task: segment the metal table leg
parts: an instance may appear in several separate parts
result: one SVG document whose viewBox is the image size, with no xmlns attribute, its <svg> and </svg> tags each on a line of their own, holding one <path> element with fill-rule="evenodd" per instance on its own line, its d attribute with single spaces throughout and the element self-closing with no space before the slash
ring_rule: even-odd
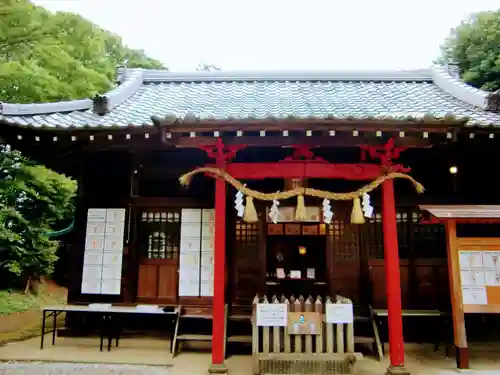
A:
<svg viewBox="0 0 500 375">
<path fill-rule="evenodd" d="M 57 318 L 58 314 L 55 310 L 53 313 L 52 311 L 53 319 L 52 336 L 52 345 L 55 345 L 56 338 L 57 324 Z"/>
<path fill-rule="evenodd" d="M 42 313 L 42 319 L 41 336 L 41 341 L 40 348 L 42 351 L 44 344 L 45 326 L 46 320 L 46 310 L 43 310 Z"/>
</svg>

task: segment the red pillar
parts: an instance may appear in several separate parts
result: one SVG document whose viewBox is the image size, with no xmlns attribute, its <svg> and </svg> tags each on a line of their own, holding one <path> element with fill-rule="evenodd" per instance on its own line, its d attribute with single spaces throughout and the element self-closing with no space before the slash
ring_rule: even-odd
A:
<svg viewBox="0 0 500 375">
<path fill-rule="evenodd" d="M 404 346 L 402 316 L 401 287 L 399 254 L 398 245 L 396 211 L 394 188 L 394 184 L 393 180 L 386 180 L 382 185 L 382 218 L 384 245 L 384 261 L 388 317 L 389 344 L 390 358 L 390 365 L 387 370 L 387 374 L 409 374 L 404 365 Z M 394 165 L 393 160 L 399 158 L 400 154 L 404 149 L 395 146 L 394 140 L 390 139 L 383 147 L 371 146 L 362 146 L 362 159 L 365 159 L 367 154 L 373 159 L 379 159 L 383 168 L 388 171 L 409 173 L 410 168 L 405 168 L 401 165 Z"/>
<path fill-rule="evenodd" d="M 384 258 L 388 319 L 390 362 L 390 366 L 387 372 L 390 374 L 403 374 L 408 373 L 404 366 L 404 347 L 402 315 L 400 268 L 398 245 L 396 213 L 394 190 L 394 184 L 393 180 L 387 180 L 382 185 L 382 216 L 384 247 Z"/>
<path fill-rule="evenodd" d="M 214 256 L 214 283 L 213 306 L 212 347 L 212 362 L 209 373 L 223 373 L 227 372 L 224 362 L 224 337 L 225 315 L 225 256 L 226 226 L 226 182 L 220 179 L 216 179 L 215 184 L 215 223 Z"/>
</svg>

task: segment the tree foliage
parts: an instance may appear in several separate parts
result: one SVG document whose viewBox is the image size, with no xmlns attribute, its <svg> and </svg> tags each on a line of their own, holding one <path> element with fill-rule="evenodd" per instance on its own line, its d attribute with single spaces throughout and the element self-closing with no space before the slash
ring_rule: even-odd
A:
<svg viewBox="0 0 500 375">
<path fill-rule="evenodd" d="M 482 12 L 473 15 L 466 21 L 462 22 L 457 28 L 453 29 L 450 35 L 445 41 L 442 47 L 441 63 L 454 63 L 458 65 L 462 78 L 468 83 L 478 88 L 490 91 L 494 91 L 500 89 L 500 10 L 496 11 Z"/>
<path fill-rule="evenodd" d="M 66 220 L 72 216 L 74 210 L 73 201 L 77 186 L 75 181 L 40 165 L 33 164 L 19 153 L 6 146 L 0 146 L 0 274 L 9 276 L 9 280 L 28 281 L 51 274 L 57 258 L 56 253 L 58 242 L 50 239 L 47 235 L 55 225 L 62 220 Z"/>
<path fill-rule="evenodd" d="M 25 103 L 55 101 L 87 98 L 112 88 L 116 67 L 127 61 L 127 65 L 132 68 L 146 68 L 165 69 L 162 63 L 146 56 L 144 51 L 131 49 L 124 46 L 119 36 L 101 28 L 76 14 L 64 12 L 52 13 L 41 7 L 33 5 L 29 0 L 3 0 L 0 4 L 0 101 L 9 102 Z"/>
</svg>

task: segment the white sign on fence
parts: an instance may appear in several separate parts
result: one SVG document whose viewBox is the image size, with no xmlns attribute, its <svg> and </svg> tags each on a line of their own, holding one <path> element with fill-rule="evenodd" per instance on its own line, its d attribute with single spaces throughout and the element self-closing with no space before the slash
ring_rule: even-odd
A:
<svg viewBox="0 0 500 375">
<path fill-rule="evenodd" d="M 326 306 L 326 322 L 336 324 L 344 324 L 353 323 L 354 318 L 353 309 L 353 305 L 349 304 L 327 303 Z"/>
<path fill-rule="evenodd" d="M 265 327 L 278 326 L 284 327 L 287 326 L 288 310 L 286 304 L 266 304 L 258 303 L 257 306 L 257 325 Z"/>
</svg>

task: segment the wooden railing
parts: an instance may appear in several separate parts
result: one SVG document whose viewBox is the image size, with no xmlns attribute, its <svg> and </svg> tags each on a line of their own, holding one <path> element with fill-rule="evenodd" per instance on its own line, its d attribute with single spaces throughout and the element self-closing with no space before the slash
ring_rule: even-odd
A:
<svg viewBox="0 0 500 375">
<path fill-rule="evenodd" d="M 354 330 L 353 323 L 345 324 L 326 323 L 326 305 L 334 303 L 352 303 L 349 299 L 337 296 L 333 302 L 329 296 L 324 303 L 319 296 L 315 301 L 311 296 L 306 299 L 301 296 L 297 299 L 292 296 L 289 300 L 284 297 L 279 298 L 272 296 L 269 300 L 266 295 L 262 297 L 256 296 L 253 302 L 252 331 L 253 374 L 348 374 L 353 373 L 356 360 L 361 359 L 362 355 L 354 351 Z M 320 318 L 318 326 L 313 334 L 291 334 L 288 326 L 258 327 L 257 322 L 257 309 L 259 303 L 268 304 L 285 304 L 289 313 L 319 313 L 312 315 Z"/>
</svg>

